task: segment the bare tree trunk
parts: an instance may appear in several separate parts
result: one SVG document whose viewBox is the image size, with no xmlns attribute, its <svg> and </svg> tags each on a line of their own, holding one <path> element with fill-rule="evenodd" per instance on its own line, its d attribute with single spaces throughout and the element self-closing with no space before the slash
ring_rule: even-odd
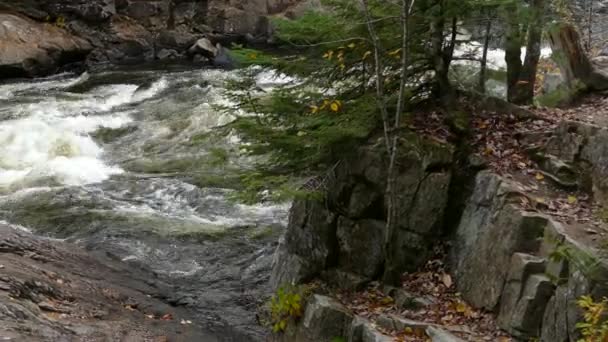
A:
<svg viewBox="0 0 608 342">
<path fill-rule="evenodd" d="M 169 15 L 167 21 L 167 29 L 171 30 L 175 28 L 175 5 L 174 0 L 170 0 L 169 3 L 169 10 L 168 8 Z"/>
<path fill-rule="evenodd" d="M 509 13 L 509 33 L 507 37 L 506 55 L 507 69 L 508 97 L 509 102 L 517 104 L 528 104 L 533 102 L 537 68 L 541 52 L 541 45 L 543 26 L 544 0 L 533 0 L 531 4 L 532 16 L 527 24 L 526 47 L 526 54 L 523 64 L 521 60 L 521 48 L 523 40 L 521 28 L 517 16 Z M 517 10 L 513 7 L 510 7 L 511 10 Z"/>
<path fill-rule="evenodd" d="M 447 65 L 443 47 L 444 41 L 445 22 L 444 7 L 444 0 L 439 0 L 436 4 L 438 7 L 438 13 L 435 13 L 430 23 L 430 56 L 435 73 L 436 89 L 436 96 L 441 99 L 442 102 L 445 107 L 449 107 L 454 102 L 454 92 L 449 80 L 449 64 Z"/>
<path fill-rule="evenodd" d="M 596 69 L 584 51 L 578 34 L 573 25 L 564 23 L 555 25 L 549 30 L 549 38 L 555 61 L 557 62 L 569 88 L 576 91 L 583 84 L 587 89 L 600 91 L 608 89 L 608 74 L 606 70 Z"/>
<path fill-rule="evenodd" d="M 409 20 L 410 12 L 415 0 L 402 0 L 401 17 L 402 34 L 400 83 L 397 106 L 395 113 L 394 124 L 392 132 L 392 140 L 390 148 L 390 153 L 389 166 L 387 172 L 387 187 L 386 191 L 387 197 L 387 217 L 385 243 L 386 256 L 387 260 L 383 277 L 383 280 L 388 283 L 394 283 L 399 281 L 399 274 L 392 269 L 392 265 L 394 262 L 392 252 L 389 247 L 393 239 L 399 219 L 397 210 L 398 196 L 395 190 L 396 174 L 395 169 L 399 143 L 399 131 L 401 124 L 401 118 L 405 104 L 405 93 L 408 74 L 409 58 L 409 51 L 408 47 L 409 35 Z"/>
<path fill-rule="evenodd" d="M 522 34 L 519 20 L 517 14 L 517 8 L 515 4 L 509 4 L 506 9 L 507 23 L 507 30 L 505 44 L 505 61 L 507 65 L 507 98 L 511 103 L 513 95 L 516 91 L 516 88 L 522 66 L 521 56 Z"/>
<path fill-rule="evenodd" d="M 587 47 L 587 51 L 591 51 L 592 43 L 593 20 L 593 18 L 594 0 L 589 0 L 588 19 L 588 29 L 587 34 L 588 32 Z"/>
<path fill-rule="evenodd" d="M 487 60 L 489 45 L 491 38 L 491 34 L 492 22 L 489 14 L 488 16 L 486 26 L 485 34 L 485 38 L 482 57 L 480 64 L 480 73 L 479 78 L 478 91 L 483 94 L 487 91 L 485 86 L 486 82 L 487 75 L 486 77 L 487 71 Z"/>
</svg>

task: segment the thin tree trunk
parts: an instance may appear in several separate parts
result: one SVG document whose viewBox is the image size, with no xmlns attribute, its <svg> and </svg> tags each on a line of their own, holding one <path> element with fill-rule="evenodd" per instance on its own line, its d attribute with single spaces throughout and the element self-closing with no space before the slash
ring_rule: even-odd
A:
<svg viewBox="0 0 608 342">
<path fill-rule="evenodd" d="M 593 19 L 594 0 L 589 0 L 588 22 L 588 28 L 587 51 L 591 51 L 592 41 Z"/>
<path fill-rule="evenodd" d="M 369 33 L 371 38 L 374 51 L 374 55 L 376 92 L 376 100 L 382 117 L 384 136 L 388 155 L 391 155 L 390 144 L 389 130 L 388 113 L 385 96 L 384 85 L 383 64 L 382 66 L 380 40 L 375 29 L 369 7 L 368 0 L 361 0 L 361 2 L 366 20 Z"/>
<path fill-rule="evenodd" d="M 537 70 L 541 54 L 541 45 L 543 26 L 544 0 L 533 0 L 531 5 L 532 9 L 532 14 L 530 22 L 528 25 L 528 32 L 526 48 L 526 55 L 515 87 L 515 91 L 512 95 L 511 102 L 518 104 L 529 104 L 533 102 Z"/>
<path fill-rule="evenodd" d="M 445 107 L 449 107 L 454 102 L 454 95 L 453 90 L 449 81 L 449 65 L 446 65 L 443 47 L 444 39 L 445 22 L 444 13 L 444 0 L 439 0 L 436 5 L 438 8 L 438 13 L 434 14 L 430 24 L 430 47 L 430 56 L 435 73 L 435 79 L 437 87 L 436 92 L 437 97 L 440 98 Z"/>
<path fill-rule="evenodd" d="M 517 84 L 522 67 L 521 54 L 522 38 L 521 29 L 518 16 L 517 15 L 517 8 L 515 4 L 511 4 L 506 7 L 507 27 L 507 31 L 505 44 L 505 61 L 507 65 L 507 97 L 509 102 L 513 102 L 513 98 L 516 91 Z"/>
<path fill-rule="evenodd" d="M 392 132 L 392 140 L 390 148 L 390 155 L 389 166 L 387 172 L 387 187 L 386 191 L 387 197 L 387 217 L 385 243 L 386 257 L 387 259 L 385 272 L 383 278 L 384 282 L 393 283 L 399 280 L 399 274 L 396 274 L 392 268 L 393 260 L 392 252 L 389 247 L 393 239 L 394 233 L 398 224 L 398 212 L 397 207 L 398 197 L 395 188 L 396 174 L 395 170 L 399 139 L 399 130 L 401 123 L 401 116 L 404 109 L 405 101 L 405 92 L 408 74 L 409 54 L 408 44 L 409 38 L 409 14 L 415 0 L 402 0 L 401 18 L 402 32 L 401 61 L 401 66 L 400 83 L 397 107 L 395 112 L 394 125 Z"/>
<path fill-rule="evenodd" d="M 522 32 L 517 15 L 513 15 L 517 9 L 514 4 L 507 7 L 509 13 L 507 13 L 509 29 L 505 51 L 506 56 L 507 68 L 508 101 L 517 104 L 529 104 L 533 102 L 537 68 L 541 53 L 541 44 L 543 28 L 544 0 L 534 0 L 530 4 L 532 15 L 526 25 L 526 54 L 523 64 L 521 60 L 521 49 L 523 41 Z"/>
<path fill-rule="evenodd" d="M 490 16 L 488 15 L 486 26 L 485 34 L 485 38 L 482 57 L 480 64 L 480 73 L 479 78 L 478 91 L 483 94 L 487 91 L 485 86 L 486 82 L 487 75 L 486 77 L 487 71 L 487 60 L 489 45 L 491 38 L 491 34 L 492 22 Z"/>
</svg>

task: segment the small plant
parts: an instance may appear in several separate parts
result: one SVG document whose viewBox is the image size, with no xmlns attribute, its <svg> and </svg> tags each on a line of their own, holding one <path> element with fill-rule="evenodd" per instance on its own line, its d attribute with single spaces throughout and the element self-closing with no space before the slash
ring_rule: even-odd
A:
<svg viewBox="0 0 608 342">
<path fill-rule="evenodd" d="M 576 324 L 577 329 L 581 331 L 583 338 L 578 340 L 578 342 L 608 342 L 608 321 L 605 316 L 608 305 L 608 299 L 604 297 L 601 301 L 597 302 L 593 300 L 590 296 L 582 296 L 577 302 L 578 307 L 582 309 L 584 321 Z"/>
<path fill-rule="evenodd" d="M 271 299 L 270 306 L 271 323 L 273 332 L 277 333 L 285 331 L 289 323 L 297 321 L 302 315 L 302 296 L 300 293 L 299 289 L 295 288 L 290 289 L 280 288 L 277 292 Z"/>
</svg>

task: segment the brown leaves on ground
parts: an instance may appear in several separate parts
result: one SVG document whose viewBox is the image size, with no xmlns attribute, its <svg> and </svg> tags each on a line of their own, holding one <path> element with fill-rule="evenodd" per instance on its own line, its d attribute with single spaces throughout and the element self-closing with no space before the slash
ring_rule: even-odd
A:
<svg viewBox="0 0 608 342">
<path fill-rule="evenodd" d="M 456 290 L 451 275 L 447 272 L 442 260 L 445 256 L 439 251 L 437 258 L 430 261 L 418 272 L 407 274 L 403 277 L 402 289 L 420 298 L 428 298 L 431 304 L 423 308 L 417 309 L 413 308 L 403 310 L 397 307 L 393 299 L 387 296 L 379 289 L 378 285 L 372 286 L 363 291 L 354 293 L 342 293 L 338 295 L 338 299 L 358 315 L 373 321 L 383 314 L 388 315 L 392 314 L 404 318 L 423 323 L 442 326 L 442 328 L 468 341 L 512 341 L 509 337 L 501 332 L 496 325 L 493 314 L 474 309 L 467 304 Z M 408 328 L 403 331 L 386 331 L 378 328 L 384 333 L 394 337 L 395 341 L 422 342 L 430 341 L 423 329 Z"/>
</svg>

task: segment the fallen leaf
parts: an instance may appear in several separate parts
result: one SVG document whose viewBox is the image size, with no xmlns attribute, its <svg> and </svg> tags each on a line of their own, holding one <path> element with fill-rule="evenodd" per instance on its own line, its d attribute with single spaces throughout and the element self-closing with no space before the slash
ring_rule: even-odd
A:
<svg viewBox="0 0 608 342">
<path fill-rule="evenodd" d="M 537 173 L 535 178 L 540 181 L 544 180 L 545 178 L 543 174 L 541 173 Z"/>
<path fill-rule="evenodd" d="M 172 314 L 169 313 L 164 315 L 161 317 L 161 321 L 162 320 L 168 321 L 173 319 L 173 318 Z"/>
<path fill-rule="evenodd" d="M 568 196 L 568 202 L 569 204 L 573 204 L 577 202 L 577 197 L 570 195 L 572 196 Z"/>
<path fill-rule="evenodd" d="M 444 285 L 448 288 L 452 287 L 453 283 L 452 279 L 450 275 L 446 273 L 444 273 L 442 277 L 442 281 Z"/>
</svg>

